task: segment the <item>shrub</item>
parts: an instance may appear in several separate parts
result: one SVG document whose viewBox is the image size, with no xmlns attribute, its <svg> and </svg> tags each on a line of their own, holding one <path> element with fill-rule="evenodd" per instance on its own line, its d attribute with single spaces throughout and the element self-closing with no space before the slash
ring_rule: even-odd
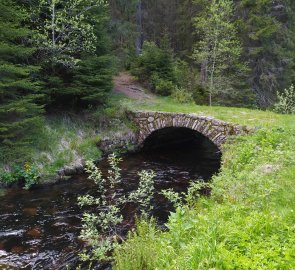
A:
<svg viewBox="0 0 295 270">
<path fill-rule="evenodd" d="M 281 94 L 278 92 L 277 93 L 278 101 L 275 105 L 275 111 L 279 113 L 286 114 L 295 114 L 295 92 L 294 85 L 291 85 L 289 89 L 285 89 Z"/>
<path fill-rule="evenodd" d="M 175 88 L 175 86 L 172 81 L 167 80 L 160 78 L 158 74 L 154 74 L 151 78 L 151 83 L 155 92 L 160 95 L 165 96 L 171 95 Z"/>
<path fill-rule="evenodd" d="M 158 74 L 161 78 L 169 80 L 174 80 L 173 65 L 173 60 L 172 53 L 169 49 L 165 48 L 161 48 L 153 42 L 145 42 L 143 46 L 142 54 L 138 56 L 133 65 L 131 71 L 134 75 L 138 76 L 142 80 L 149 80 L 153 74 Z"/>
<path fill-rule="evenodd" d="M 10 186 L 15 183 L 20 183 L 18 184 L 24 183 L 24 189 L 30 189 L 33 185 L 37 183 L 39 179 L 39 173 L 36 167 L 28 163 L 25 163 L 23 167 L 17 166 L 11 171 L 9 173 L 8 171 L 4 171 L 0 172 L 0 182 L 1 182 L 6 186 Z"/>
<path fill-rule="evenodd" d="M 152 84 L 152 87 L 155 92 L 160 95 L 170 95 L 174 86 L 175 81 L 174 66 L 174 61 L 172 51 L 168 46 L 163 44 L 159 46 L 152 42 L 144 42 L 142 54 L 137 57 L 134 62 L 131 68 L 131 73 L 136 76 L 142 81 Z"/>
<path fill-rule="evenodd" d="M 193 94 L 187 90 L 183 88 L 180 87 L 176 87 L 172 93 L 172 96 L 177 102 L 182 103 L 190 103 L 194 101 L 193 98 Z"/>
<path fill-rule="evenodd" d="M 126 197 L 119 197 L 115 190 L 121 185 L 121 177 L 119 165 L 121 158 L 118 158 L 114 153 L 107 158 L 110 166 L 107 179 L 103 178 L 102 173 L 96 166 L 93 161 L 86 161 L 86 171 L 89 175 L 88 179 L 94 181 L 97 189 L 96 196 L 88 195 L 78 197 L 78 203 L 80 207 L 91 206 L 91 210 L 84 213 L 82 220 L 82 230 L 80 234 L 80 238 L 88 243 L 92 247 L 92 251 L 90 255 L 85 252 L 79 255 L 83 261 L 102 260 L 107 260 L 111 258 L 110 253 L 117 245 L 116 227 L 123 221 L 123 217 L 121 213 L 121 209 L 128 201 L 138 203 L 142 214 L 147 217 L 152 209 L 151 203 L 154 193 L 154 183 L 153 179 L 155 175 L 153 172 L 145 171 L 139 172 L 140 180 L 139 188 Z"/>
<path fill-rule="evenodd" d="M 154 185 L 154 181 L 155 173 L 152 171 L 148 171 L 144 170 L 138 173 L 138 174 L 140 178 L 139 185 L 138 189 L 130 194 L 128 198 L 129 201 L 131 201 L 139 203 L 140 210 L 142 215 L 145 216 L 149 215 L 153 209 L 152 201 L 154 194 L 155 190 Z"/>
</svg>

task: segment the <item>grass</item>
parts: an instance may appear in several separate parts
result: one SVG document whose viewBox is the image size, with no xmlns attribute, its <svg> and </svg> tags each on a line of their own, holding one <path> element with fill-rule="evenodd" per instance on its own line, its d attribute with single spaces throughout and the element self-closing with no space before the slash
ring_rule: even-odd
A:
<svg viewBox="0 0 295 270">
<path fill-rule="evenodd" d="M 154 111 L 167 112 L 190 113 L 194 113 L 200 115 L 212 116 L 221 120 L 238 124 L 259 127 L 286 127 L 295 126 L 294 116 L 288 115 L 283 116 L 270 111 L 256 110 L 244 108 L 227 107 L 217 106 L 200 106 L 193 103 L 185 104 L 180 104 L 175 101 L 170 97 L 158 97 L 152 100 L 144 101 L 137 101 L 125 99 L 122 101 L 124 105 L 131 110 L 143 110 Z"/>
<path fill-rule="evenodd" d="M 237 137 L 226 146 L 223 156 L 223 163 L 220 173 L 212 178 L 212 196 L 196 199 L 193 207 L 184 206 L 171 215 L 167 225 L 169 230 L 165 232 L 159 231 L 153 221 L 142 221 L 138 223 L 137 230 L 130 233 L 127 240 L 115 250 L 114 269 L 119 270 L 178 270 L 217 269 L 294 269 L 295 261 L 295 184 L 295 116 L 277 114 L 267 111 L 233 108 L 197 106 L 192 104 L 186 105 L 180 105 L 167 98 L 160 98 L 151 103 L 140 102 L 134 103 L 125 102 L 126 106 L 133 109 L 193 113 L 209 115 L 225 121 L 246 125 L 261 127 L 256 133 L 243 137 Z"/>
<path fill-rule="evenodd" d="M 39 134 L 39 142 L 37 138 L 37 150 L 32 158 L 32 162 L 38 167 L 39 171 L 48 174 L 54 174 L 59 169 L 65 166 L 78 166 L 83 164 L 85 159 L 97 159 L 102 155 L 97 146 L 100 139 L 99 135 L 96 132 L 95 126 L 81 118 L 75 116 L 71 117 L 67 115 L 55 115 L 47 118 L 43 131 L 43 134 Z"/>
<path fill-rule="evenodd" d="M 26 147 L 22 146 L 14 147 L 5 158 L 0 163 L 0 182 L 2 176 L 13 169 L 15 165 L 22 166 L 27 162 L 37 168 L 43 182 L 51 181 L 56 179 L 57 171 L 65 167 L 74 167 L 83 165 L 86 160 L 98 160 L 103 155 L 98 146 L 99 141 L 105 137 L 112 138 L 116 138 L 124 135 L 134 128 L 127 120 L 124 114 L 125 110 L 120 104 L 121 96 L 113 96 L 110 100 L 104 107 L 97 108 L 97 110 L 80 114 L 63 113 L 51 115 L 47 115 L 41 127 L 32 134 L 30 139 L 32 143 Z"/>
<path fill-rule="evenodd" d="M 198 106 L 194 104 L 178 104 L 170 98 L 156 98 L 146 101 L 134 101 L 114 95 L 111 100 L 111 106 L 97 113 L 99 123 L 103 123 L 104 128 L 82 118 L 58 115 L 48 118 L 42 133 L 35 137 L 35 146 L 30 162 L 35 163 L 43 173 L 54 173 L 63 166 L 80 164 L 84 159 L 99 158 L 100 152 L 95 146 L 101 136 L 114 136 L 114 134 L 122 134 L 131 127 L 125 125 L 123 119 L 115 120 L 119 111 L 122 118 L 124 109 L 192 113 L 211 116 L 225 121 L 259 128 L 256 133 L 243 137 L 237 137 L 224 147 L 222 170 L 212 180 L 212 196 L 196 199 L 193 207 L 184 206 L 171 215 L 167 226 L 169 230 L 165 232 L 159 230 L 153 221 L 139 221 L 136 231 L 131 232 L 125 242 L 114 251 L 114 270 L 178 270 L 217 269 L 293 269 L 295 264 L 295 199 L 295 116 L 274 114 L 273 112 L 240 108 Z"/>
</svg>

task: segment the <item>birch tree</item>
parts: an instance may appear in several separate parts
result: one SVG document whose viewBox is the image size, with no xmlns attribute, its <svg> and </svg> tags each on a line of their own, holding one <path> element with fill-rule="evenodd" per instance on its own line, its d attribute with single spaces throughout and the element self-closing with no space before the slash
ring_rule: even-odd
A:
<svg viewBox="0 0 295 270">
<path fill-rule="evenodd" d="M 212 106 L 212 97 L 220 93 L 229 93 L 233 88 L 233 74 L 239 73 L 245 70 L 245 66 L 240 61 L 242 49 L 241 45 L 237 37 L 237 33 L 235 25 L 232 21 L 232 17 L 234 9 L 233 2 L 232 0 L 212 0 L 210 4 L 205 7 L 194 20 L 195 27 L 201 38 L 199 42 L 196 44 L 193 55 L 193 59 L 201 66 L 201 82 L 208 91 L 209 97 L 209 105 Z"/>
<path fill-rule="evenodd" d="M 89 11 L 94 8 L 100 7 L 103 8 L 108 5 L 107 0 L 39 0 L 37 5 L 32 7 L 32 11 L 34 23 L 36 25 L 35 34 L 35 40 L 40 51 L 46 56 L 47 60 L 54 64 L 57 63 L 69 68 L 74 68 L 79 61 L 79 55 L 83 53 L 90 53 L 95 51 L 97 39 L 94 30 L 94 25 L 90 23 L 91 20 Z"/>
</svg>

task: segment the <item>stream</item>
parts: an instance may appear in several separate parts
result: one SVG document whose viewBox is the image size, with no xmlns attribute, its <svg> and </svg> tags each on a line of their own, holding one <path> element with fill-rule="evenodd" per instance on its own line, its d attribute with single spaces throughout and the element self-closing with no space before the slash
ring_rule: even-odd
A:
<svg viewBox="0 0 295 270">
<path fill-rule="evenodd" d="M 84 176 L 76 176 L 71 179 L 54 185 L 41 186 L 28 191 L 16 188 L 3 191 L 0 195 L 1 202 L 0 211 L 0 269 L 68 269 L 74 269 L 78 259 L 77 254 L 83 249 L 84 245 L 78 238 L 81 227 L 82 210 L 77 205 L 77 197 L 84 194 L 91 193 L 95 190 L 95 185 Z M 190 180 L 201 178 L 206 181 L 210 180 L 213 174 L 217 173 L 220 167 L 220 154 L 216 147 L 207 143 L 201 144 L 185 141 L 180 144 L 158 149 L 125 155 L 121 164 L 120 164 L 124 189 L 125 193 L 135 190 L 138 184 L 138 172 L 143 169 L 154 170 L 156 174 L 155 185 L 157 191 L 170 188 L 180 192 L 187 190 Z M 156 195 L 154 201 L 154 214 L 162 226 L 167 220 L 171 206 L 162 195 Z M 99 166 L 103 172 L 107 170 L 107 161 L 102 161 Z"/>
</svg>

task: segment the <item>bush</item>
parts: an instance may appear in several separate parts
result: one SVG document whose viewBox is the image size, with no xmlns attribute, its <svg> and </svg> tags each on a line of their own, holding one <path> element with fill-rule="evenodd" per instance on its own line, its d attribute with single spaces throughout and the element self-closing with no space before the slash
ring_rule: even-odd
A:
<svg viewBox="0 0 295 270">
<path fill-rule="evenodd" d="M 182 103 L 190 103 L 194 101 L 193 99 L 193 95 L 192 93 L 185 89 L 180 87 L 176 87 L 173 92 L 172 95 L 172 96 L 177 102 Z"/>
<path fill-rule="evenodd" d="M 28 163 L 25 163 L 24 166 L 20 167 L 21 166 L 16 166 L 12 171 L 8 172 L 9 171 L 4 171 L 0 172 L 0 182 L 9 187 L 10 186 L 15 183 L 24 185 L 24 189 L 30 189 L 33 185 L 37 183 L 39 179 L 39 173 L 36 167 Z"/>
<path fill-rule="evenodd" d="M 116 192 L 117 188 L 121 188 L 121 170 L 118 165 L 122 160 L 113 154 L 108 157 L 110 168 L 108 171 L 108 178 L 104 178 L 101 171 L 97 168 L 93 161 L 86 161 L 86 172 L 89 174 L 88 179 L 95 182 L 97 194 L 94 196 L 88 194 L 83 196 L 78 197 L 78 203 L 80 207 L 88 206 L 92 207 L 90 211 L 84 212 L 82 220 L 82 229 L 80 234 L 80 238 L 88 243 L 92 248 L 91 254 L 81 253 L 80 257 L 83 261 L 102 260 L 107 260 L 111 258 L 110 253 L 118 244 L 116 240 L 121 236 L 116 235 L 117 227 L 124 220 L 121 211 L 122 207 L 128 202 L 138 203 L 138 212 L 147 218 L 153 208 L 151 202 L 154 195 L 154 173 L 151 171 L 142 171 L 138 173 L 140 180 L 138 189 L 127 196 L 120 196 Z"/>
<path fill-rule="evenodd" d="M 153 42 L 144 42 L 142 54 L 138 56 L 131 70 L 133 74 L 137 76 L 142 80 L 149 80 L 154 74 L 158 74 L 162 78 L 168 80 L 174 80 L 173 66 L 173 62 L 172 52 L 168 49 L 163 49 L 158 46 Z"/>
<path fill-rule="evenodd" d="M 153 88 L 155 92 L 156 93 L 163 96 L 169 96 L 174 91 L 175 87 L 175 86 L 172 81 L 167 80 L 160 78 L 158 74 L 154 74 L 151 78 L 151 83 Z"/>
<path fill-rule="evenodd" d="M 170 95 L 172 91 L 173 85 L 175 82 L 174 65 L 174 61 L 171 49 L 165 45 L 166 46 L 158 46 L 153 42 L 144 42 L 142 54 L 137 57 L 131 67 L 131 73 L 136 76 L 142 81 L 150 83 L 157 94 L 162 95 Z"/>
<path fill-rule="evenodd" d="M 295 114 L 295 92 L 294 85 L 291 85 L 289 89 L 285 89 L 281 94 L 279 93 L 277 93 L 278 101 L 275 105 L 275 111 L 279 113 L 286 114 Z"/>
</svg>

